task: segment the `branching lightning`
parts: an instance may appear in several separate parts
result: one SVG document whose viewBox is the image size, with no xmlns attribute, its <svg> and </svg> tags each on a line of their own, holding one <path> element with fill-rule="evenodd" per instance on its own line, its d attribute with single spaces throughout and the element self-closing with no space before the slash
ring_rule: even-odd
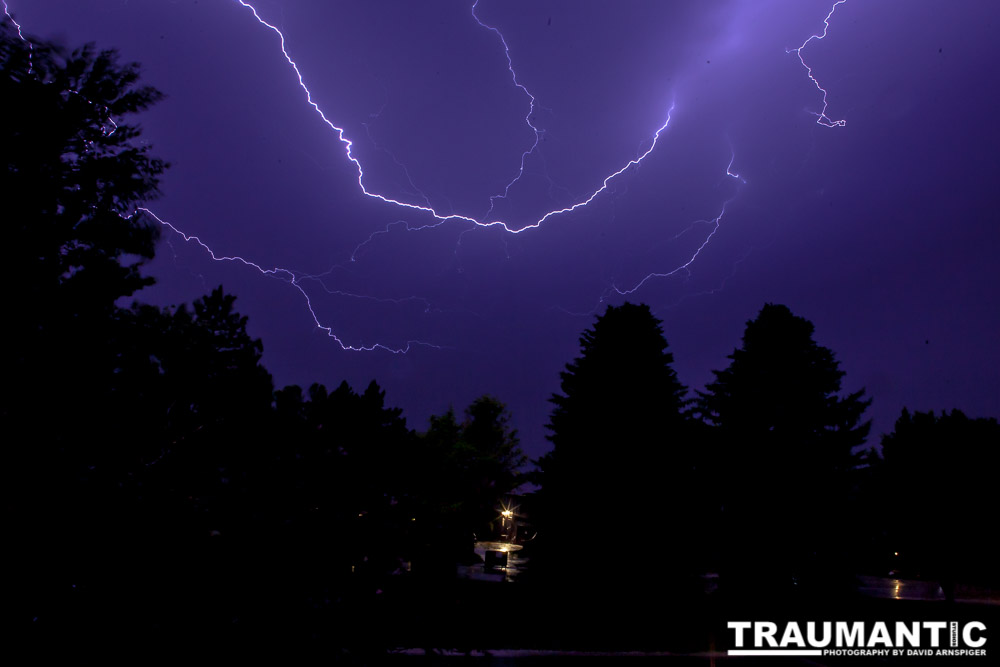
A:
<svg viewBox="0 0 1000 667">
<path fill-rule="evenodd" d="M 718 216 L 710 220 L 699 220 L 694 222 L 673 238 L 677 239 L 698 225 L 703 224 L 711 225 L 711 230 L 689 258 L 683 263 L 670 271 L 662 272 L 652 272 L 648 274 L 632 287 L 625 289 L 612 285 L 611 290 L 620 295 L 625 296 L 633 294 L 647 282 L 656 278 L 668 278 L 686 271 L 692 265 L 720 228 L 721 220 L 725 214 L 726 206 L 733 200 L 727 200 L 723 205 L 722 209 Z"/>
<path fill-rule="evenodd" d="M 215 262 L 235 262 L 254 269 L 263 275 L 281 280 L 293 286 L 302 296 L 317 328 L 323 331 L 346 351 L 367 351 L 382 350 L 396 354 L 407 353 L 414 346 L 423 346 L 440 349 L 444 347 L 420 341 L 408 341 L 404 347 L 396 348 L 377 343 L 369 346 L 356 346 L 347 344 L 333 331 L 332 327 L 322 324 L 313 308 L 311 299 L 306 291 L 301 285 L 301 281 L 307 279 L 314 280 L 316 276 L 306 275 L 299 276 L 291 270 L 278 267 L 267 269 L 251 261 L 238 256 L 227 256 L 217 254 L 197 236 L 186 234 L 169 222 L 160 218 L 148 208 L 140 207 L 136 211 L 147 214 L 158 223 L 182 237 L 187 242 L 193 242 L 202 247 Z M 358 296 L 341 293 L 347 296 Z"/>
<path fill-rule="evenodd" d="M 609 182 L 631 167 L 637 165 L 653 151 L 661 134 L 669 124 L 672 105 L 662 126 L 656 130 L 649 149 L 604 179 L 601 186 L 584 199 L 570 206 L 548 212 L 533 222 L 517 227 L 498 219 L 477 219 L 468 215 L 453 213 L 442 213 L 430 206 L 401 201 L 379 193 L 368 190 L 364 183 L 364 170 L 362 164 L 353 154 L 353 141 L 347 137 L 345 129 L 333 123 L 315 101 L 299 67 L 289 54 L 284 34 L 278 27 L 266 21 L 254 6 L 245 0 L 234 0 L 251 12 L 259 23 L 277 35 L 283 56 L 293 70 L 309 104 L 327 126 L 337 134 L 338 140 L 345 146 L 345 157 L 356 166 L 358 187 L 367 196 L 389 204 L 429 214 L 440 222 L 462 220 L 483 227 L 499 226 L 509 233 L 516 234 L 531 229 L 535 229 L 551 217 L 571 212 L 588 204 L 607 189 Z M 513 66 L 507 43 L 498 29 L 482 22 L 474 12 L 479 0 L 472 6 L 472 15 L 480 26 L 495 33 L 501 40 L 514 84 L 528 96 L 530 104 L 526 121 L 536 136 L 531 148 L 523 153 L 518 175 L 509 183 L 503 195 L 493 195 L 489 212 L 492 212 L 495 199 L 505 197 L 513 184 L 517 182 L 523 173 L 525 160 L 537 147 L 542 132 L 530 122 L 536 103 L 535 98 L 519 80 Z"/>
<path fill-rule="evenodd" d="M 509 194 L 510 189 L 519 181 L 525 170 L 525 163 L 529 155 L 537 149 L 543 132 L 533 124 L 532 119 L 535 110 L 536 100 L 535 96 L 520 82 L 514 69 L 509 47 L 503 35 L 498 29 L 483 22 L 475 12 L 480 0 L 476 0 L 471 9 L 472 16 L 480 26 L 496 34 L 503 46 L 508 68 L 514 85 L 521 90 L 529 99 L 529 109 L 525 119 L 526 124 L 530 127 L 534 134 L 534 142 L 528 150 L 522 153 L 518 174 L 506 186 L 502 195 L 495 195 L 490 197 L 490 207 L 483 219 L 488 219 L 494 208 L 496 199 L 506 198 Z"/>
<path fill-rule="evenodd" d="M 832 120 L 826 114 L 828 106 L 828 93 L 813 74 L 813 70 L 805 61 L 802 54 L 803 49 L 814 40 L 821 40 L 826 37 L 829 29 L 829 21 L 838 7 L 848 0 L 837 0 L 823 21 L 824 27 L 822 33 L 813 35 L 808 38 L 797 48 L 786 50 L 787 53 L 795 53 L 806 71 L 809 78 L 822 94 L 823 109 L 818 113 L 813 112 L 817 117 L 817 124 L 827 127 L 842 127 L 846 125 L 846 120 Z"/>
<path fill-rule="evenodd" d="M 419 196 L 429 208 L 431 203 L 427 196 L 420 188 L 416 186 L 407 167 L 387 148 L 381 145 L 376 141 L 371 132 L 370 123 L 362 123 L 372 144 L 375 149 L 384 153 L 401 169 L 408 183 L 414 194 Z M 387 103 L 385 103 L 379 111 L 369 115 L 370 120 L 374 120 L 379 118 L 384 110 Z"/>
<path fill-rule="evenodd" d="M 727 208 L 736 198 L 738 191 L 724 202 L 718 215 L 711 219 L 702 219 L 693 221 L 670 239 L 666 239 L 667 243 L 673 242 L 690 233 L 698 226 L 706 225 L 711 228 L 704 239 L 686 260 L 672 269 L 663 271 L 650 272 L 629 288 L 621 288 L 612 280 L 611 285 L 601 294 L 594 308 L 586 312 L 574 312 L 558 306 L 551 308 L 575 317 L 591 316 L 597 314 L 600 308 L 612 295 L 627 296 L 634 294 L 649 281 L 661 278 L 670 278 L 680 275 L 691 276 L 690 268 L 720 229 Z M 735 159 L 734 151 L 726 168 L 725 178 L 732 178 L 742 186 L 747 184 L 747 180 L 733 170 Z M 703 291 L 696 294 L 712 294 L 722 289 L 731 275 L 723 279 L 719 287 Z M 736 262 L 737 265 L 746 259 L 747 254 Z M 681 300 L 687 297 L 682 296 Z"/>
<path fill-rule="evenodd" d="M 481 320 L 485 319 L 482 315 L 474 311 L 466 309 L 447 309 L 436 307 L 428 298 L 417 296 L 411 296 L 395 298 L 391 297 L 376 297 L 368 295 L 361 295 L 331 288 L 327 286 L 324 278 L 337 269 L 345 269 L 340 266 L 335 266 L 327 271 L 320 274 L 300 274 L 297 279 L 299 283 L 309 280 L 317 282 L 327 294 L 353 299 L 368 301 L 378 303 L 388 303 L 399 305 L 414 303 L 423 305 L 423 313 L 459 313 L 473 316 Z M 438 349 L 443 349 L 447 346 L 437 346 L 411 341 L 414 345 L 421 344 Z"/>
<path fill-rule="evenodd" d="M 359 251 L 373 241 L 376 237 L 388 234 L 395 228 L 402 228 L 404 231 L 411 232 L 419 231 L 440 226 L 443 221 L 412 227 L 407 220 L 398 220 L 386 225 L 385 229 L 373 231 L 367 239 L 356 246 L 352 252 L 350 258 L 350 262 L 355 262 Z"/>
<path fill-rule="evenodd" d="M 575 203 L 549 211 L 533 221 L 516 224 L 493 217 L 497 200 L 505 199 L 524 174 L 527 160 L 537 151 L 544 132 L 532 120 L 539 105 L 536 98 L 521 81 L 516 71 L 508 43 L 499 29 L 481 20 L 477 12 L 480 0 L 475 0 L 471 8 L 472 17 L 480 27 L 495 34 L 502 45 L 512 83 L 528 98 L 528 110 L 524 120 L 534 135 L 534 141 L 521 155 L 518 171 L 501 193 L 490 196 L 488 209 L 482 217 L 438 210 L 413 182 L 406 167 L 369 135 L 376 149 L 386 152 L 404 172 L 420 203 L 404 201 L 367 189 L 363 165 L 352 151 L 354 145 L 343 127 L 336 125 L 317 104 L 298 65 L 289 54 L 285 36 L 277 26 L 265 20 L 254 5 L 245 0 L 235 0 L 262 26 L 276 35 L 283 56 L 295 75 L 307 103 L 343 145 L 345 157 L 355 166 L 358 186 L 363 194 L 389 205 L 429 215 L 433 220 L 413 227 L 407 221 L 399 220 L 372 234 L 354 249 L 349 259 L 353 262 L 360 250 L 378 236 L 400 227 L 408 231 L 416 231 L 439 226 L 447 222 L 463 222 L 471 225 L 463 234 L 476 228 L 499 227 L 506 233 L 515 234 L 538 228 L 549 218 L 571 213 L 588 205 L 608 189 L 611 182 L 631 168 L 639 166 L 655 149 L 662 133 L 669 127 L 675 107 L 672 103 L 661 126 L 655 130 L 647 147 L 619 169 L 608 174 L 597 188 Z M 185 233 L 147 208 L 139 207 L 133 215 L 144 213 L 185 240 L 201 246 L 214 261 L 239 263 L 258 271 L 261 275 L 280 280 L 294 287 L 302 296 L 316 327 L 324 332 L 345 350 L 356 351 L 382 350 L 396 354 L 406 353 L 414 346 L 441 347 L 418 341 L 408 341 L 404 347 L 396 348 L 377 343 L 372 345 L 351 345 L 343 341 L 331 327 L 322 323 L 302 282 L 308 280 L 318 282 L 326 293 L 397 303 L 416 301 L 431 309 L 431 303 L 420 297 L 407 297 L 403 299 L 380 299 L 332 290 L 322 281 L 322 274 L 310 275 L 278 267 L 268 269 L 247 259 L 217 253 L 197 236 Z M 704 240 L 684 263 L 668 271 L 650 273 L 628 289 L 612 285 L 607 294 L 630 295 L 655 278 L 666 278 L 687 271 L 718 232 L 731 198 L 723 204 L 721 212 L 713 219 L 695 221 L 677 236 L 683 235 L 699 225 L 707 225 L 711 228 Z M 837 0 L 823 21 L 823 32 L 808 37 L 799 47 L 786 51 L 796 53 L 809 78 L 822 94 L 823 106 L 817 117 L 817 123 L 827 127 L 846 126 L 846 120 L 832 120 L 827 115 L 827 91 L 822 87 L 803 57 L 803 50 L 814 40 L 823 40 L 827 35 L 830 20 L 837 8 L 848 0 Z M 6 0 L 2 0 L 5 16 L 16 28 L 18 36 L 31 48 L 31 43 L 24 36 L 20 25 L 12 17 Z M 725 174 L 744 185 L 747 181 L 732 168 L 736 157 L 734 151 Z M 112 134 L 117 126 L 109 116 L 111 127 Z"/>
<path fill-rule="evenodd" d="M 715 218 L 697 220 L 691 223 L 687 227 L 676 234 L 670 241 L 674 241 L 690 232 L 700 225 L 708 225 L 711 229 L 702 242 L 694 251 L 688 259 L 674 268 L 668 271 L 649 273 L 630 288 L 621 288 L 612 283 L 610 291 L 622 296 L 627 296 L 634 293 L 651 280 L 659 278 L 667 278 L 689 272 L 689 268 L 697 259 L 701 253 L 709 244 L 714 235 L 719 231 L 722 220 L 730 203 L 735 199 L 734 195 L 724 202 L 720 212 Z M 726 176 L 735 180 L 742 184 L 746 184 L 747 180 L 731 170 L 735 161 L 735 152 L 730 161 L 726 168 Z"/>
<path fill-rule="evenodd" d="M 311 299 L 300 283 L 304 280 L 316 280 L 329 293 L 335 293 L 339 295 L 400 303 L 405 300 L 418 300 L 425 303 L 425 310 L 429 310 L 431 306 L 427 300 L 420 297 L 412 297 L 400 300 L 378 299 L 340 292 L 331 292 L 318 276 L 306 275 L 297 276 L 293 270 L 278 267 L 267 269 L 252 261 L 239 256 L 227 256 L 218 254 L 198 237 L 185 233 L 171 223 L 162 219 L 151 210 L 145 207 L 137 207 L 133 213 L 122 218 L 129 219 L 142 213 L 146 214 L 162 226 L 172 231 L 189 243 L 194 242 L 205 250 L 212 260 L 219 262 L 237 262 L 258 271 L 261 275 L 281 280 L 291 285 L 302 295 L 316 328 L 324 332 L 331 338 L 345 351 L 367 351 L 382 350 L 395 354 L 405 354 L 416 346 L 423 346 L 441 350 L 445 347 L 421 341 L 413 340 L 407 341 L 405 346 L 396 348 L 379 343 L 368 345 L 350 345 L 337 336 L 332 327 L 323 324 L 314 310 Z M 34 46 L 23 34 L 21 25 L 11 15 L 6 0 L 0 0 L 3 4 L 5 17 L 15 26 L 18 36 L 29 48 L 29 73 L 32 72 L 30 58 Z M 110 130 L 106 127 L 102 130 L 106 136 L 112 135 L 119 127 L 105 107 L 106 122 L 110 124 Z M 80 96 L 86 103 L 96 106 L 94 102 L 84 97 Z M 69 90 L 70 94 L 79 95 L 79 91 Z"/>
</svg>

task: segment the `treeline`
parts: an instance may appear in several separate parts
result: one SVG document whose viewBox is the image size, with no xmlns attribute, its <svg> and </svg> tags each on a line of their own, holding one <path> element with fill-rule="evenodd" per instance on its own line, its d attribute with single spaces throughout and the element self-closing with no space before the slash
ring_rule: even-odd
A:
<svg viewBox="0 0 1000 667">
<path fill-rule="evenodd" d="M 581 355 L 565 368 L 549 426 L 553 449 L 538 462 L 537 543 L 530 545 L 531 571 L 540 581 L 569 595 L 587 581 L 586 593 L 633 600 L 637 594 L 663 600 L 703 592 L 707 573 L 717 574 L 718 590 L 732 597 L 756 601 L 791 596 L 835 600 L 856 594 L 855 574 L 939 580 L 946 597 L 953 597 L 956 581 L 995 584 L 1000 553 L 993 522 L 1000 427 L 995 419 L 970 419 L 960 412 L 903 414 L 878 449 L 865 445 L 871 424 L 863 416 L 871 402 L 862 390 L 842 392 L 843 375 L 833 352 L 813 341 L 814 326 L 782 305 L 768 304 L 747 324 L 742 341 L 705 389 L 691 394 L 677 379 L 661 327 L 647 306 L 628 304 L 608 308 L 580 338 Z"/>
</svg>

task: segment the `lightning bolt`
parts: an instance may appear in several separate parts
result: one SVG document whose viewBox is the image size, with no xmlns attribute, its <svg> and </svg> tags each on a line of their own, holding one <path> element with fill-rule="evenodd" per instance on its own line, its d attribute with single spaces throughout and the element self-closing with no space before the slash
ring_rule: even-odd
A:
<svg viewBox="0 0 1000 667">
<path fill-rule="evenodd" d="M 812 111 L 817 117 L 817 124 L 827 127 L 842 127 L 846 125 L 846 120 L 832 120 L 826 114 L 828 106 L 828 92 L 813 74 L 813 70 L 805 61 L 802 54 L 803 49 L 814 40 L 821 40 L 826 37 L 829 29 L 829 22 L 838 7 L 848 0 L 837 0 L 823 21 L 823 33 L 811 35 L 798 48 L 786 50 L 786 53 L 795 53 L 802 65 L 806 70 L 808 77 L 822 94 L 823 109 L 818 113 Z"/>
<path fill-rule="evenodd" d="M 720 228 L 728 206 L 738 196 L 738 192 L 724 202 L 718 215 L 711 219 L 703 219 L 694 221 L 674 236 L 668 242 L 674 241 L 695 229 L 698 225 L 706 225 L 711 228 L 704 240 L 694 251 L 687 260 L 669 271 L 649 273 L 630 288 L 621 288 L 612 283 L 610 290 L 602 300 L 612 292 L 622 296 L 627 296 L 633 294 L 649 281 L 660 278 L 670 278 L 683 272 L 689 274 L 689 268 L 697 259 Z M 748 181 L 732 170 L 735 159 L 734 153 L 726 169 L 726 176 L 735 180 L 741 185 L 745 185 Z"/>
<path fill-rule="evenodd" d="M 517 225 L 498 219 L 491 219 L 496 201 L 507 197 L 511 189 L 523 176 L 527 159 L 537 150 L 544 131 L 531 122 L 538 103 L 535 96 L 521 82 L 516 72 L 508 43 L 499 29 L 482 21 L 477 14 L 478 0 L 471 6 L 471 15 L 478 25 L 496 35 L 502 45 L 513 84 L 525 94 L 529 101 L 525 122 L 534 134 L 534 143 L 522 153 L 518 171 L 501 194 L 491 195 L 488 211 L 480 218 L 453 212 L 439 212 L 419 189 L 413 186 L 423 200 L 421 204 L 403 201 L 366 189 L 363 165 L 353 154 L 353 141 L 347 137 L 345 129 L 335 124 L 316 103 L 299 67 L 288 52 L 285 36 L 279 28 L 262 17 L 255 6 L 245 0 L 234 0 L 243 8 L 249 11 L 257 22 L 277 36 L 282 55 L 292 70 L 308 104 L 344 146 L 344 155 L 356 168 L 358 186 L 363 194 L 393 206 L 430 215 L 435 221 L 413 227 L 403 220 L 388 224 L 384 230 L 374 232 L 368 239 L 356 247 L 350 258 L 353 262 L 359 250 L 379 235 L 388 233 L 401 223 L 408 232 L 436 227 L 447 222 L 464 222 L 472 224 L 463 234 L 477 227 L 499 227 L 507 233 L 516 234 L 539 227 L 550 218 L 571 213 L 588 205 L 608 189 L 611 182 L 633 167 L 638 167 L 655 149 L 663 132 L 669 127 L 675 107 L 672 103 L 661 126 L 655 130 L 647 149 L 605 177 L 597 188 L 573 204 L 549 211 L 532 222 Z M 281 267 L 267 268 L 241 257 L 218 254 L 197 236 L 186 234 L 171 223 L 160 218 L 148 208 L 140 207 L 133 215 L 144 213 L 188 242 L 194 242 L 203 248 L 214 261 L 227 261 L 240 263 L 257 271 L 262 275 L 286 282 L 299 291 L 316 326 L 346 350 L 355 351 L 383 350 L 396 354 L 406 353 L 414 346 L 441 347 L 420 341 L 408 341 L 404 347 L 395 348 L 380 344 L 354 346 L 338 337 L 331 327 L 323 324 L 314 310 L 311 299 L 300 283 L 305 280 L 317 280 L 326 292 L 354 296 L 329 290 L 318 276 L 302 274 Z M 652 279 L 672 276 L 688 269 L 719 230 L 729 199 L 716 218 L 693 222 L 681 235 L 701 224 L 711 225 L 711 231 L 690 257 L 681 265 L 667 272 L 650 273 L 631 288 L 625 289 L 612 285 L 612 291 L 620 295 L 632 294 Z M 828 93 L 820 84 L 803 58 L 802 51 L 811 41 L 825 38 L 831 17 L 844 0 L 837 0 L 824 20 L 824 28 L 821 34 L 809 36 L 798 48 L 786 51 L 795 52 L 810 78 L 823 95 L 823 109 L 817 116 L 817 123 L 830 127 L 844 126 L 845 120 L 832 121 L 826 114 Z M 6 0 L 2 0 L 5 15 L 17 29 L 18 36 L 30 46 L 19 25 L 10 14 Z M 726 170 L 726 175 L 742 183 L 747 181 L 731 169 L 735 159 L 735 152 Z M 403 168 L 412 187 L 413 183 L 404 166 L 390 154 L 394 161 Z M 112 128 L 107 134 L 113 133 L 118 126 L 109 118 Z"/>
<path fill-rule="evenodd" d="M 355 262 L 359 251 L 366 246 L 375 240 L 376 237 L 388 234 L 396 227 L 400 227 L 407 232 L 414 232 L 437 227 L 444 223 L 440 221 L 419 226 L 411 227 L 408 221 L 404 220 L 398 220 L 391 223 L 387 224 L 385 228 L 371 233 L 367 239 L 356 246 L 352 252 L 350 258 L 350 262 Z"/>
<path fill-rule="evenodd" d="M 684 230 L 676 235 L 672 241 L 692 230 L 698 225 L 705 224 L 711 226 L 711 230 L 703 241 L 686 261 L 672 270 L 664 272 L 652 272 L 648 274 L 632 287 L 627 289 L 622 289 L 613 284 L 611 290 L 621 296 L 627 296 L 634 293 L 650 280 L 658 278 L 666 278 L 674 276 L 681 272 L 686 272 L 690 266 L 694 263 L 703 250 L 708 246 L 712 238 L 718 231 L 727 206 L 733 200 L 727 200 L 723 205 L 722 209 L 718 216 L 710 220 L 699 220 L 692 223 Z"/>
<path fill-rule="evenodd" d="M 669 126 L 672 105 L 662 126 L 655 132 L 649 149 L 604 179 L 602 185 L 582 200 L 570 206 L 548 212 L 533 222 L 517 227 L 499 219 L 489 220 L 486 215 L 481 220 L 465 214 L 439 212 L 432 206 L 404 202 L 382 194 L 368 190 L 364 183 L 364 170 L 362 164 L 353 154 L 353 141 L 347 137 L 345 129 L 332 122 L 314 100 L 311 92 L 298 65 L 290 55 L 286 45 L 286 37 L 278 27 L 266 21 L 254 6 L 245 0 L 234 0 L 251 12 L 254 18 L 263 26 L 277 35 L 283 56 L 293 71 L 308 103 L 323 121 L 337 136 L 339 141 L 344 145 L 346 158 L 356 167 L 358 185 L 363 194 L 388 204 L 429 214 L 440 222 L 459 220 L 468 222 L 480 227 L 502 227 L 504 231 L 514 234 L 537 228 L 550 217 L 569 213 L 588 204 L 607 189 L 610 181 L 645 159 L 654 149 L 661 134 Z M 536 135 L 534 145 L 522 154 L 521 166 L 517 176 L 508 184 L 504 194 L 491 197 L 490 213 L 493 209 L 492 202 L 507 195 L 511 186 L 518 181 L 523 172 L 525 160 L 537 147 L 542 131 L 531 123 L 531 116 L 535 109 L 536 99 L 519 80 L 514 69 L 507 42 L 498 29 L 482 22 L 475 13 L 478 0 L 472 6 L 472 15 L 480 26 L 495 33 L 502 43 L 514 84 L 528 96 L 530 102 L 526 122 Z"/>
<path fill-rule="evenodd" d="M 495 27 L 484 23 L 475 12 L 480 0 L 476 0 L 471 9 L 471 13 L 476 22 L 484 28 L 496 34 L 503 46 L 508 68 L 515 86 L 521 90 L 529 99 L 529 109 L 525 117 L 525 122 L 534 133 L 534 142 L 528 150 L 522 153 L 518 174 L 507 184 L 502 195 L 495 195 L 490 197 L 490 207 L 483 219 L 488 218 L 493 211 L 496 199 L 504 199 L 508 196 L 510 189 L 519 181 L 525 170 L 525 163 L 529 155 L 537 149 L 541 140 L 542 131 L 533 124 L 531 119 L 535 111 L 536 97 L 520 82 L 514 69 L 509 47 L 502 33 Z"/>
<path fill-rule="evenodd" d="M 377 303 L 389 303 L 397 305 L 412 303 L 423 304 L 423 313 L 454 313 L 474 316 L 478 319 L 486 320 L 482 315 L 474 311 L 466 309 L 447 309 L 436 307 L 429 299 L 418 296 L 411 296 L 395 298 L 389 297 L 377 297 L 369 295 L 360 295 L 328 287 L 324 279 L 338 269 L 345 270 L 344 267 L 335 265 L 327 271 L 320 274 L 303 274 L 298 277 L 298 281 L 312 280 L 318 283 L 327 294 L 353 299 L 369 301 Z M 442 349 L 446 346 L 428 346 Z M 417 345 L 417 340 L 412 342 Z"/>
<path fill-rule="evenodd" d="M 731 159 L 726 169 L 726 176 L 734 179 L 743 184 L 747 183 L 746 179 L 742 177 L 739 173 L 733 171 L 733 167 L 735 162 L 735 151 L 733 148 L 731 151 Z"/>
<path fill-rule="evenodd" d="M 4 14 L 11 23 L 14 26 L 18 36 L 28 47 L 29 51 L 29 74 L 33 73 L 33 64 L 32 60 L 33 50 L 33 44 L 28 40 L 27 40 L 22 31 L 22 27 L 14 18 L 11 14 L 6 0 L 0 0 L 2 2 L 4 10 Z"/>
<path fill-rule="evenodd" d="M 432 205 L 427 195 L 420 188 L 416 186 L 407 167 L 389 150 L 377 142 L 371 132 L 370 122 L 362 123 L 362 124 L 371 143 L 374 148 L 386 154 L 402 171 L 414 194 L 419 196 L 428 206 Z M 374 120 L 378 119 L 388 104 L 388 101 L 382 105 L 378 112 L 369 115 L 369 119 Z M 386 94 L 388 97 L 388 90 Z"/>
<path fill-rule="evenodd" d="M 13 25 L 20 40 L 27 45 L 29 52 L 28 62 L 29 66 L 28 73 L 33 74 L 33 54 L 34 48 L 32 42 L 24 36 L 22 27 L 14 18 L 11 14 L 6 0 L 0 0 L 2 2 L 6 19 Z M 105 123 L 110 124 L 110 131 L 106 126 L 101 129 L 105 136 L 111 136 L 118 129 L 118 125 L 110 115 L 109 110 L 105 107 L 101 107 L 105 117 Z M 94 107 L 98 107 L 92 101 L 81 95 L 78 91 L 68 90 L 69 94 L 77 95 L 81 100 Z"/>
<path fill-rule="evenodd" d="M 382 302 L 402 303 L 409 300 L 422 301 L 425 305 L 425 312 L 431 311 L 431 304 L 421 297 L 411 297 L 403 299 L 379 299 L 330 290 L 318 276 L 306 275 L 299 276 L 292 270 L 279 267 L 267 269 L 252 261 L 239 256 L 228 256 L 218 254 L 198 237 L 184 232 L 171 223 L 162 219 L 147 207 L 137 207 L 131 215 L 118 214 L 124 219 L 130 220 L 141 213 L 146 214 L 162 226 L 177 234 L 187 243 L 194 242 L 205 250 L 211 259 L 218 262 L 236 262 L 255 270 L 264 276 L 280 280 L 293 286 L 301 295 L 316 327 L 332 339 L 345 351 L 370 351 L 381 350 L 396 354 L 404 354 L 417 346 L 446 349 L 442 346 L 416 340 L 410 340 L 402 347 L 392 347 L 379 343 L 368 345 L 350 345 L 337 336 L 332 327 L 323 324 L 314 310 L 311 299 L 300 283 L 304 280 L 316 280 L 329 293 L 358 298 L 366 298 Z M 93 102 L 74 90 L 68 91 L 96 108 L 100 106 L 112 129 L 102 128 L 103 133 L 110 137 L 118 128 L 108 109 Z M 18 36 L 29 49 L 29 65 L 33 44 L 23 35 L 22 28 L 10 13 L 6 0 L 0 0 L 4 8 L 4 15 L 16 28 Z"/>
<path fill-rule="evenodd" d="M 162 226 L 171 230 L 189 243 L 193 242 L 202 247 L 213 260 L 219 262 L 235 262 L 254 269 L 264 276 L 279 279 L 294 287 L 301 294 L 316 327 L 323 331 L 345 351 L 368 351 L 381 350 L 396 354 L 405 354 L 416 346 L 423 346 L 441 350 L 445 347 L 415 340 L 407 341 L 404 347 L 395 348 L 378 343 L 368 346 L 347 344 L 333 331 L 332 327 L 323 324 L 314 310 L 310 296 L 301 285 L 302 280 L 316 280 L 316 276 L 308 275 L 299 276 L 291 270 L 279 267 L 267 269 L 254 262 L 238 256 L 227 256 L 218 254 L 197 236 L 186 234 L 171 223 L 160 218 L 148 208 L 138 207 L 135 212 L 148 215 Z M 340 292 L 347 296 L 358 296 Z M 400 303 L 402 299 L 395 302 Z"/>
<path fill-rule="evenodd" d="M 649 273 L 629 288 L 618 287 L 612 279 L 611 285 L 602 293 L 594 307 L 586 312 L 574 312 L 560 306 L 553 306 L 549 310 L 557 310 L 573 317 L 592 316 L 598 312 L 602 304 L 614 295 L 627 296 L 634 294 L 647 283 L 656 279 L 673 277 L 682 273 L 690 276 L 690 267 L 698 258 L 721 227 L 722 221 L 726 213 L 726 208 L 739 196 L 739 189 L 732 196 L 724 202 L 718 215 L 711 219 L 695 220 L 665 242 L 670 243 L 691 232 L 700 225 L 708 225 L 711 229 L 703 241 L 684 262 L 670 270 Z M 733 170 L 735 159 L 735 151 L 726 167 L 725 178 L 731 178 L 738 182 L 741 189 L 748 181 Z M 713 294 L 721 290 L 732 274 L 723 280 L 719 287 L 697 293 L 694 295 Z M 689 295 L 684 295 L 669 308 L 678 304 Z M 736 266 L 746 259 L 749 252 L 736 262 Z"/>
</svg>

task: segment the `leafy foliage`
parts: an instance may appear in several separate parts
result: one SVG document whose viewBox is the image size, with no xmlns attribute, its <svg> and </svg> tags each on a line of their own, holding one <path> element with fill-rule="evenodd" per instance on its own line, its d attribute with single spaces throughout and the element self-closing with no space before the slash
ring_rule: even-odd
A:
<svg viewBox="0 0 1000 667">
<path fill-rule="evenodd" d="M 5 263 L 18 275 L 28 277 L 17 306 L 30 311 L 45 303 L 50 313 L 83 313 L 100 308 L 105 315 L 119 297 L 129 295 L 152 281 L 139 274 L 141 259 L 151 259 L 159 230 L 134 213 L 136 206 L 157 196 L 158 178 L 167 165 L 150 154 L 150 146 L 136 142 L 140 129 L 123 119 L 150 106 L 163 96 L 153 88 L 138 85 L 139 72 L 136 64 L 120 65 L 115 51 L 96 51 L 92 45 L 71 52 L 45 43 L 24 44 L 4 23 L 0 37 L 0 97 L 13 103 L 1 105 L 0 122 L 4 177 L 0 180 L 0 197 L 4 201 L 8 249 Z"/>
<path fill-rule="evenodd" d="M 453 410 L 431 418 L 430 427 L 422 438 L 426 451 L 421 473 L 427 481 L 423 496 L 428 502 L 426 510 L 432 513 L 438 512 L 439 529 L 450 533 L 454 546 L 460 557 L 470 552 L 473 536 L 488 540 L 502 497 L 517 488 L 523 481 L 523 468 L 527 460 L 520 448 L 516 431 L 510 427 L 510 415 L 503 403 L 491 396 L 481 396 L 466 408 L 463 422 L 459 422 Z"/>
<path fill-rule="evenodd" d="M 19 278 L 18 288 L 8 295 L 7 342 L 15 352 L 8 366 L 0 410 L 5 426 L 17 436 L 10 463 L 17 474 L 8 488 L 13 508 L 33 508 L 39 520 L 30 530 L 47 530 L 77 532 L 73 519 L 88 503 L 74 498 L 69 512 L 61 503 L 106 474 L 107 468 L 95 461 L 107 461 L 136 434 L 114 427 L 117 344 L 129 337 L 115 302 L 153 281 L 140 274 L 141 261 L 152 257 L 158 230 L 133 213 L 137 205 L 156 196 L 158 178 L 166 165 L 137 141 L 139 130 L 126 119 L 161 97 L 153 88 L 138 85 L 138 66 L 119 64 L 114 51 L 96 51 L 91 45 L 71 52 L 43 42 L 24 43 L 5 21 L 0 27 L 0 121 L 0 198 L 4 205 L 4 263 L 11 275 Z"/>
</svg>

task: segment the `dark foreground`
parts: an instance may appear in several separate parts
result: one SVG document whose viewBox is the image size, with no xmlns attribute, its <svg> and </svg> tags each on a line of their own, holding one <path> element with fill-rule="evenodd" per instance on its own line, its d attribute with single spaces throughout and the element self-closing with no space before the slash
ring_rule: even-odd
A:
<svg viewBox="0 0 1000 667">
<path fill-rule="evenodd" d="M 995 664 L 993 631 L 1000 626 L 1000 605 L 979 601 L 880 599 L 865 596 L 856 589 L 807 595 L 800 592 L 726 591 L 724 587 L 710 594 L 679 586 L 676 595 L 653 595 L 635 587 L 595 593 L 584 582 L 576 589 L 557 591 L 532 583 L 396 577 L 373 591 L 362 581 L 353 588 L 331 587 L 297 578 L 293 571 L 279 581 L 266 579 L 264 563 L 257 579 L 249 570 L 236 577 L 217 569 L 215 578 L 189 571 L 145 571 L 123 564 L 123 576 L 85 583 L 16 584 L 13 642 L 30 649 L 38 657 L 53 655 L 77 662 L 146 662 L 189 656 L 241 659 L 269 656 L 294 661 L 310 658 L 355 663 L 441 664 L 467 660 L 482 664 L 557 665 L 567 662 L 636 662 L 665 661 L 678 665 Z M 878 621 L 980 621 L 986 624 L 987 657 L 981 658 L 778 657 L 731 657 L 732 632 L 726 628 L 729 621 Z"/>
</svg>

